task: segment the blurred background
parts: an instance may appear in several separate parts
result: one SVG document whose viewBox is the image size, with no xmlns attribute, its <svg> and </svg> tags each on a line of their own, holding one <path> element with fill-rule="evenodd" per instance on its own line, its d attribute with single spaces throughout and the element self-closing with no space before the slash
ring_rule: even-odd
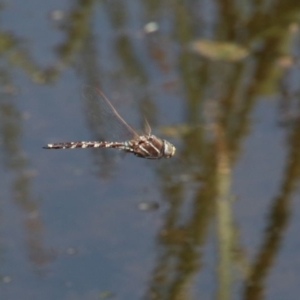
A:
<svg viewBox="0 0 300 300">
<path fill-rule="evenodd" d="M 146 300 L 221 299 L 297 299 L 300 291 L 300 234 L 299 178 L 300 174 L 300 37 L 299 26 L 300 0 L 225 1 L 87 0 L 23 0 L 1 1 L 0 51 L 1 55 L 0 88 L 0 299 L 68 299 L 100 300 L 105 299 Z M 172 159 L 146 160 L 112 149 L 42 150 L 47 143 L 98 139 L 104 126 L 113 140 L 113 119 L 104 117 L 97 99 L 83 98 L 82 91 L 85 85 L 100 87 L 127 122 L 142 133 L 146 117 L 154 134 L 173 143 L 178 150 Z"/>
</svg>

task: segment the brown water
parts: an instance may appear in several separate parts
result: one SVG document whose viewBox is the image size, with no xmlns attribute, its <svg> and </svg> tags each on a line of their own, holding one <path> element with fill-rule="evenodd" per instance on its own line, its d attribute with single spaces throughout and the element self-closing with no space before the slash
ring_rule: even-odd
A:
<svg viewBox="0 0 300 300">
<path fill-rule="evenodd" d="M 300 92 L 299 41 L 299 1 L 245 1 L 241 2 L 211 1 L 18 1 L 3 3 L 1 12 L 0 133 L 0 289 L 1 299 L 123 299 L 127 300 L 144 299 L 297 299 L 299 293 L 300 249 L 300 217 L 299 194 L 300 160 L 300 122 L 299 99 Z M 176 155 L 168 160 L 148 161 L 107 149 L 46 151 L 41 147 L 52 142 L 95 139 L 100 129 L 90 116 L 94 106 L 82 98 L 82 87 L 87 84 L 101 88 L 126 120 L 136 128 L 142 128 L 146 116 L 154 134 L 165 138 L 177 147 Z"/>
</svg>

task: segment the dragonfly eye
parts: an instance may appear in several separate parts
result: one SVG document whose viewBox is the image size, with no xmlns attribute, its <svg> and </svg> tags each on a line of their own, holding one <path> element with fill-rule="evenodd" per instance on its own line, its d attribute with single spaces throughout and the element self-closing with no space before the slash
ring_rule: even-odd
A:
<svg viewBox="0 0 300 300">
<path fill-rule="evenodd" d="M 176 152 L 176 148 L 170 143 L 168 141 L 164 140 L 164 156 L 165 158 L 169 158 L 173 156 L 175 153 Z"/>
</svg>

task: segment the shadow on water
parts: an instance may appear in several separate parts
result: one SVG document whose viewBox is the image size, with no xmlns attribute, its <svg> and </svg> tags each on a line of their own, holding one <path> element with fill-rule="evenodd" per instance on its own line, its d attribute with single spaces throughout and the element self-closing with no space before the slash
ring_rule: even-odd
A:
<svg viewBox="0 0 300 300">
<path fill-rule="evenodd" d="M 34 51 L 20 41 L 28 36 L 2 30 L 0 36 L 3 68 L 0 72 L 1 96 L 0 103 L 1 173 L 3 194 L 1 232 L 1 248 L 11 250 L 9 255 L 2 253 L 3 268 L 2 284 L 10 282 L 16 265 L 9 260 L 21 259 L 24 250 L 37 274 L 48 276 L 55 263 L 60 265 L 51 279 L 66 282 L 61 288 L 50 280 L 32 294 L 26 292 L 25 298 L 35 299 L 51 290 L 47 299 L 67 299 L 71 298 L 94 299 L 114 297 L 120 299 L 195 299 L 199 297 L 225 299 L 265 299 L 267 294 L 272 299 L 293 299 L 298 293 L 295 280 L 298 269 L 291 261 L 298 255 L 284 250 L 299 244 L 299 238 L 287 232 L 297 224 L 292 218 L 298 215 L 298 205 L 292 201 L 298 194 L 300 162 L 299 158 L 300 124 L 299 101 L 299 1 L 230 2 L 226 1 L 201 2 L 133 1 L 72 1 L 60 20 L 50 20 L 65 38 L 55 49 L 55 61 L 45 68 L 35 61 Z M 177 147 L 176 156 L 170 160 L 140 163 L 132 159 L 121 160 L 109 151 L 84 150 L 91 156 L 92 176 L 86 170 L 88 162 L 76 154 L 56 154 L 45 159 L 37 151 L 44 134 L 51 136 L 50 119 L 45 113 L 56 109 L 64 111 L 66 104 L 51 99 L 41 102 L 23 94 L 30 79 L 34 96 L 39 94 L 41 87 L 55 89 L 56 85 L 78 85 L 79 106 L 66 117 L 68 124 L 81 115 L 86 124 L 73 130 L 83 132 L 85 126 L 92 139 L 102 140 L 101 132 L 106 121 L 100 118 L 102 107 L 81 95 L 81 87 L 87 85 L 99 87 L 111 95 L 116 106 L 120 106 L 133 122 L 142 128 L 145 116 L 156 131 L 160 128 Z M 133 211 L 123 202 L 129 200 L 139 202 L 152 198 L 159 203 L 160 210 L 142 219 L 140 210 Z M 25 258 L 20 271 L 27 278 L 2 289 L 8 297 L 21 296 L 25 286 L 35 287 L 35 279 L 29 282 Z M 84 245 L 85 252 L 69 265 L 63 262 L 62 250 L 71 244 Z M 25 110 L 37 115 L 40 126 L 27 125 Z M 65 223 L 71 214 L 83 227 L 77 232 Z M 291 282 L 280 274 L 289 266 Z M 62 155 L 59 167 L 49 163 Z M 12 13 L 3 6 L 1 13 L 7 17 Z M 98 205 L 89 199 L 106 199 Z M 78 279 L 79 268 L 87 277 Z M 65 74 L 71 70 L 73 78 L 65 79 Z M 59 210 L 66 219 L 58 222 Z M 144 243 L 152 249 L 138 250 Z M 58 117 L 53 126 L 59 132 Z M 50 226 L 54 233 L 48 241 Z M 22 70 L 24 75 L 17 74 L 12 70 Z M 13 253 L 21 245 L 20 254 Z M 52 205 L 61 205 L 56 212 Z M 75 217 L 87 219 L 80 223 Z M 37 131 L 27 133 L 28 127 Z M 27 102 L 18 102 L 23 96 Z M 105 267 L 100 268 L 98 259 Z"/>
</svg>

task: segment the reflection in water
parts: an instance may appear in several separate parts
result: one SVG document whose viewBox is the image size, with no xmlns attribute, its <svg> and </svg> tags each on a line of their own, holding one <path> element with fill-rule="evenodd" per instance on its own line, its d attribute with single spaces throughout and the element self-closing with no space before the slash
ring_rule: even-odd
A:
<svg viewBox="0 0 300 300">
<path fill-rule="evenodd" d="M 32 195 L 32 182 L 35 176 L 34 172 L 29 170 L 29 163 L 21 149 L 22 129 L 22 115 L 17 108 L 12 98 L 2 94 L 2 98 L 0 102 L 0 127 L 1 149 L 4 165 L 6 172 L 10 173 L 13 177 L 11 187 L 12 199 L 22 212 L 23 222 L 23 226 L 26 234 L 25 239 L 29 260 L 33 265 L 34 269 L 38 272 L 44 272 L 47 264 L 55 258 L 53 251 L 45 247 L 43 243 L 43 222 L 39 214 L 39 200 L 36 196 Z"/>
<path fill-rule="evenodd" d="M 62 29 L 66 35 L 60 46 L 56 47 L 57 61 L 45 69 L 41 68 L 19 44 L 13 34 L 0 32 L 2 44 L 1 52 L 8 58 L 8 63 L 21 69 L 35 82 L 46 83 L 58 80 L 65 70 L 76 64 L 82 83 L 120 92 L 124 96 L 123 90 L 137 91 L 140 111 L 138 118 L 143 121 L 143 111 L 147 110 L 146 117 L 155 128 L 162 120 L 167 124 L 171 122 L 162 111 L 163 107 L 181 126 L 164 126 L 169 134 L 177 137 L 178 153 L 171 162 L 149 166 L 155 173 L 155 192 L 159 192 L 167 209 L 163 213 L 161 225 L 156 234 L 156 257 L 145 294 L 146 299 L 175 299 L 192 298 L 191 294 L 196 290 L 197 296 L 202 295 L 196 283 L 206 271 L 203 267 L 208 260 L 203 250 L 210 238 L 212 225 L 216 223 L 216 231 L 218 251 L 217 298 L 232 299 L 234 293 L 232 271 L 238 269 L 238 279 L 245 299 L 264 299 L 267 282 L 273 272 L 290 219 L 291 200 L 299 181 L 299 142 L 300 138 L 299 87 L 299 72 L 291 72 L 291 67 L 299 69 L 299 65 L 287 64 L 284 69 L 277 62 L 281 56 L 299 56 L 299 28 L 298 21 L 299 1 L 282 1 L 234 2 L 229 5 L 226 1 L 201 2 L 130 1 L 130 4 L 118 0 L 113 1 L 76 1 L 70 12 Z M 274 95 L 281 93 L 280 106 L 285 113 L 291 111 L 286 109 L 292 106 L 292 123 L 282 129 L 286 136 L 286 157 L 280 185 L 267 210 L 264 233 L 256 238 L 261 240 L 256 249 L 249 249 L 256 253 L 253 260 L 248 255 L 248 249 L 243 245 L 245 237 L 238 219 L 238 212 L 233 211 L 232 195 L 237 181 L 234 171 L 244 151 L 245 141 L 256 128 L 253 116 L 266 95 Z M 11 99 L 2 98 L 0 103 L 2 151 L 5 168 L 14 175 L 12 187 L 14 201 L 26 215 L 23 219 L 29 256 L 32 263 L 39 266 L 49 263 L 55 256 L 43 244 L 43 227 L 37 199 L 32 194 L 32 185 L 34 178 L 28 170 L 29 161 L 23 156 L 20 145 L 22 134 L 22 119 L 17 107 Z M 92 154 L 96 176 L 109 177 L 114 168 L 114 157 L 107 152 L 96 151 Z M 88 99 L 82 98 L 85 116 L 91 135 L 98 140 L 102 128 L 101 121 L 91 117 L 98 109 Z M 190 44 L 209 39 L 209 47 L 198 49 L 202 56 L 190 52 Z M 230 59 L 215 46 L 241 45 L 230 49 Z M 154 21 L 158 26 L 155 31 L 143 32 L 144 25 Z M 104 17 L 98 24 L 96 6 Z M 257 173 L 258 178 L 273 177 L 273 174 L 261 174 Z M 171 90 L 164 89 L 171 81 L 176 83 Z M 1 82 L 10 77 L 2 71 Z M 105 62 L 107 56 L 113 61 L 111 66 Z M 279 87 L 279 79 L 285 79 Z M 293 79 L 296 85 L 289 84 Z M 107 31 L 110 37 L 105 39 Z M 220 47 L 226 52 L 228 48 Z M 187 180 L 181 180 L 186 175 Z"/>
</svg>

